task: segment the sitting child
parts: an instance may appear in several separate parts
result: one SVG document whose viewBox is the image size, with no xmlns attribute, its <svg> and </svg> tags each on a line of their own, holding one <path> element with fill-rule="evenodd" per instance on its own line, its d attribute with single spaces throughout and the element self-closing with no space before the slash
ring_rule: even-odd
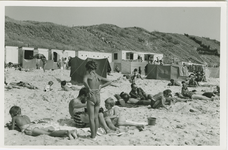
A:
<svg viewBox="0 0 228 150">
<path fill-rule="evenodd" d="M 139 73 L 138 73 L 137 69 L 134 69 L 133 74 L 131 77 L 132 83 L 134 83 L 137 78 L 139 78 L 143 80 L 143 79 Z"/>
<path fill-rule="evenodd" d="M 37 127 L 37 124 L 32 123 L 29 118 L 28 116 L 24 115 L 21 114 L 21 108 L 17 106 L 12 106 L 9 112 L 12 118 L 12 123 L 11 130 L 14 130 L 16 125 L 21 131 L 27 135 L 34 136 L 43 135 L 43 134 L 55 137 L 62 137 L 66 136 L 70 138 L 68 139 L 73 139 L 77 138 L 77 134 L 76 130 L 69 131 L 67 130 L 59 130 L 55 131 L 53 127 L 43 128 L 41 128 Z"/>
<path fill-rule="evenodd" d="M 118 106 L 114 106 L 115 104 L 114 100 L 111 98 L 109 98 L 105 100 L 105 106 L 107 110 L 105 111 L 104 112 L 104 117 L 107 124 L 109 128 L 113 130 L 117 130 L 118 128 L 116 127 L 121 126 L 136 126 L 139 130 L 143 130 L 144 126 L 143 124 L 130 122 L 126 121 L 126 120 L 123 115 L 122 116 Z"/>
<path fill-rule="evenodd" d="M 52 87 L 51 86 L 53 85 L 53 81 L 49 81 L 48 83 L 49 84 L 45 86 L 44 91 L 47 92 L 52 90 Z"/>
</svg>

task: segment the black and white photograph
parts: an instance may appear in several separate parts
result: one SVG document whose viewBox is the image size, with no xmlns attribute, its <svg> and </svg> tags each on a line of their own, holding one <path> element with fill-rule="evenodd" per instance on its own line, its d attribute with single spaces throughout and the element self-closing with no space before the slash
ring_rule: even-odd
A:
<svg viewBox="0 0 228 150">
<path fill-rule="evenodd" d="M 218 149 L 226 148 L 226 52 L 226 2 L 179 2 L 171 3 L 159 2 L 47 2 L 5 2 L 2 11 L 3 37 L 2 42 L 4 66 L 4 84 L 2 105 L 4 110 L 3 118 L 4 128 L 3 140 L 5 146 L 115 146 L 148 146 L 168 148 L 174 146 L 193 146 L 197 148 L 208 147 Z"/>
</svg>

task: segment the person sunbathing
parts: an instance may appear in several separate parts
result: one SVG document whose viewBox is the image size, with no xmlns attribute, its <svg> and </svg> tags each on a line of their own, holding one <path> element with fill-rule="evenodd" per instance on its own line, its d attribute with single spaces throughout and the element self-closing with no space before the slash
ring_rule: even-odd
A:
<svg viewBox="0 0 228 150">
<path fill-rule="evenodd" d="M 132 83 L 131 86 L 131 90 L 129 94 L 131 98 L 134 98 L 140 100 L 144 100 L 144 103 L 146 101 L 150 102 L 152 99 L 152 95 L 150 94 L 145 93 L 143 89 L 139 87 L 137 87 L 136 83 Z M 139 102 L 140 104 L 140 101 Z"/>
<path fill-rule="evenodd" d="M 116 105 L 125 107 L 127 102 L 129 104 L 144 105 L 150 105 L 151 101 L 149 100 L 140 100 L 135 98 L 131 98 L 130 95 L 124 92 L 119 93 L 121 94 L 116 94 L 114 95 L 117 100 L 115 104 Z"/>
<path fill-rule="evenodd" d="M 9 112 L 11 116 L 12 120 L 12 125 L 6 124 L 11 127 L 11 130 L 14 130 L 16 125 L 20 130 L 20 131 L 26 134 L 27 135 L 34 136 L 43 135 L 47 135 L 55 137 L 69 137 L 70 140 L 73 139 L 77 138 L 77 131 L 75 130 L 70 130 L 72 131 L 66 130 L 55 130 L 52 126 L 45 128 L 41 128 L 37 126 L 38 125 L 31 122 L 29 117 L 21 114 L 21 108 L 17 106 L 14 106 L 10 108 Z"/>
<path fill-rule="evenodd" d="M 185 97 L 187 97 L 191 99 L 200 100 L 212 100 L 213 102 L 214 98 L 214 97 L 209 98 L 205 96 L 196 94 L 197 93 L 188 90 L 188 87 L 186 83 L 184 82 L 186 81 L 182 81 L 182 85 L 181 94 Z"/>
<path fill-rule="evenodd" d="M 86 108 L 87 106 L 87 99 L 88 91 L 85 87 L 81 89 L 80 88 L 79 94 L 77 98 L 71 100 L 69 104 L 69 112 L 71 116 L 71 117 L 75 122 L 76 127 L 79 128 L 89 127 L 89 116 Z M 103 108 L 100 108 L 99 111 L 98 115 L 99 123 L 104 129 L 107 132 L 105 133 L 110 133 L 112 132 L 107 125 L 104 119 L 103 112 Z"/>
<path fill-rule="evenodd" d="M 177 81 L 173 79 L 170 79 L 170 83 L 168 83 L 168 86 L 181 86 L 181 84 Z"/>
<path fill-rule="evenodd" d="M 118 106 L 113 106 L 115 105 L 115 101 L 111 98 L 109 98 L 105 100 L 105 108 L 108 110 L 104 111 L 104 114 L 105 120 L 109 128 L 113 130 L 118 130 L 118 126 L 134 126 L 138 128 L 139 130 L 143 130 L 144 126 L 144 124 L 130 122 L 126 121 L 125 117 L 122 115 L 120 110 Z"/>
<path fill-rule="evenodd" d="M 167 110 L 169 109 L 164 105 L 171 105 L 172 99 L 167 99 L 171 96 L 172 97 L 171 93 L 172 91 L 168 89 L 166 90 L 162 91 L 164 92 L 159 92 L 158 94 L 154 95 L 151 101 L 151 108 L 156 109 L 162 107 L 163 107 Z"/>
<path fill-rule="evenodd" d="M 16 88 L 20 89 L 20 87 L 25 87 L 29 89 L 38 89 L 38 88 L 34 86 L 29 83 L 20 81 L 21 82 L 11 82 L 6 84 L 8 85 L 4 86 L 8 89 Z"/>
<path fill-rule="evenodd" d="M 65 81 L 61 81 L 61 88 L 65 91 L 73 91 L 77 89 L 71 85 L 73 84 L 69 83 L 68 83 L 64 80 Z"/>
</svg>

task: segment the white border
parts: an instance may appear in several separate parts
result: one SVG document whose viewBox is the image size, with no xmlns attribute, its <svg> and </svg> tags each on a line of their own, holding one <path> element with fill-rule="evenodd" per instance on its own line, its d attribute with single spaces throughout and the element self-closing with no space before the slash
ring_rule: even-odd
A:
<svg viewBox="0 0 228 150">
<path fill-rule="evenodd" d="M 0 43 L 1 49 L 1 53 L 4 49 L 4 34 L 5 10 L 5 6 L 40 6 L 63 7 L 221 7 L 221 17 L 220 40 L 220 49 L 221 47 L 220 56 L 221 56 L 220 61 L 220 84 L 221 88 L 220 121 L 220 146 L 211 146 L 213 147 L 208 146 L 196 147 L 197 146 L 191 147 L 181 147 L 175 146 L 163 147 L 136 146 L 138 147 L 126 146 L 122 147 L 118 146 L 113 147 L 109 146 L 81 146 L 76 149 L 109 149 L 107 148 L 118 149 L 122 148 L 125 149 L 152 149 L 150 148 L 157 149 L 170 149 L 170 148 L 179 150 L 186 149 L 205 149 L 210 150 L 214 149 L 218 150 L 222 150 L 226 149 L 226 144 L 227 140 L 226 136 L 227 132 L 226 127 L 227 127 L 226 122 L 227 117 L 226 106 L 226 99 L 227 101 L 226 93 L 227 89 L 226 88 L 226 84 L 227 63 L 226 61 L 227 39 L 226 35 L 227 31 L 226 29 L 227 25 L 227 7 L 226 2 L 153 2 L 125 1 L 118 2 L 110 1 L 111 2 L 105 1 L 87 1 L 85 2 L 81 1 L 75 2 L 67 1 L 69 2 L 58 1 L 54 2 L 55 1 L 0 1 L 0 15 L 1 19 L 0 30 L 1 41 Z M 74 146 L 49 146 L 51 147 L 43 146 L 4 146 L 4 130 L 5 129 L 1 128 L 2 132 L 1 137 L 1 149 L 13 149 L 17 148 L 24 149 L 49 149 L 53 148 L 62 149 L 77 148 Z M 2 119 L 4 116 L 4 97 L 1 102 L 2 102 Z M 1 68 L 3 71 L 3 61 L 1 64 Z M 0 89 L 4 92 L 3 85 Z M 4 55 L 2 54 L 2 60 L 4 60 Z M 3 122 L 0 126 L 3 127 Z M 1 79 L 3 80 L 3 76 Z"/>
</svg>

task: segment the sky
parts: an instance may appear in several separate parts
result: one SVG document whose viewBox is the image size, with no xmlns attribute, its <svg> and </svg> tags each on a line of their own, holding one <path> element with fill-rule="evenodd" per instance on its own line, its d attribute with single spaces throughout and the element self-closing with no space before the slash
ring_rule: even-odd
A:
<svg viewBox="0 0 228 150">
<path fill-rule="evenodd" d="M 123 28 L 126 27 L 134 27 L 134 26 L 143 28 L 151 32 L 157 30 L 155 31 L 170 33 L 174 33 L 194 35 L 202 37 L 208 37 L 220 41 L 220 13 L 221 9 L 218 7 L 150 7 L 93 7 L 45 7 L 23 6 L 5 6 L 5 15 L 11 18 L 18 20 L 30 20 L 44 22 L 51 22 L 72 27 L 73 26 L 86 26 L 102 24 L 113 24 Z"/>
</svg>

